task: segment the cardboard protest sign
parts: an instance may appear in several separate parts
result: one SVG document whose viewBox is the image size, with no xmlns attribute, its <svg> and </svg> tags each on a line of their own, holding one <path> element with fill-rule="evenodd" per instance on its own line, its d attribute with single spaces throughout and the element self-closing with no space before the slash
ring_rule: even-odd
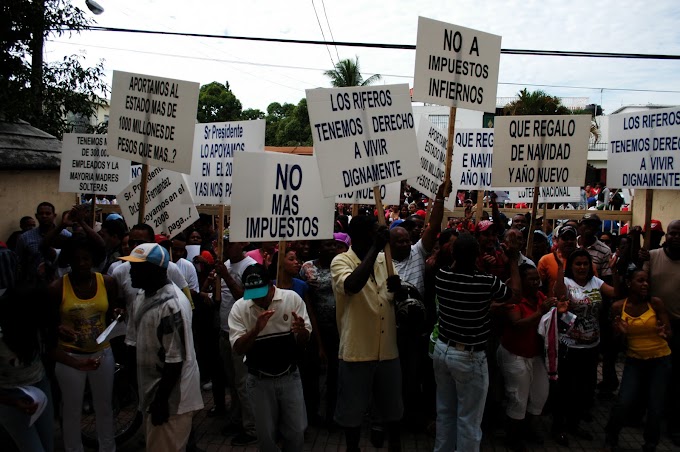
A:
<svg viewBox="0 0 680 452">
<path fill-rule="evenodd" d="M 338 195 L 418 176 L 419 170 L 415 128 L 408 85 L 391 85 L 307 90 L 306 94 L 316 159 L 325 196 Z"/>
<path fill-rule="evenodd" d="M 680 189 L 680 168 L 678 164 L 680 159 L 680 108 L 675 107 L 664 109 L 643 111 L 627 114 L 611 115 L 609 119 L 609 134 L 607 172 L 607 180 L 609 187 L 617 188 L 666 189 Z"/>
<path fill-rule="evenodd" d="M 193 139 L 198 101 L 199 83 L 117 71 L 113 71 L 108 134 L 109 142 L 108 151 L 110 155 L 187 174 L 191 173 Z"/>
<path fill-rule="evenodd" d="M 182 174 L 165 169 L 150 167 L 147 180 L 147 189 L 145 195 L 145 208 L 144 223 L 153 227 L 156 233 L 165 232 L 172 237 L 185 229 L 198 219 L 198 212 L 191 202 L 190 196 L 187 185 Z M 141 175 L 123 189 L 117 197 L 122 213 L 127 224 L 132 225 L 136 224 L 140 205 Z"/>
<path fill-rule="evenodd" d="M 460 190 L 486 190 L 492 187 L 492 169 L 494 138 L 494 129 L 486 128 L 478 129 L 459 129 L 455 131 L 454 140 L 452 174 L 452 180 L 453 186 Z"/>
<path fill-rule="evenodd" d="M 231 205 L 232 179 L 234 173 L 233 158 L 236 152 L 253 152 L 264 151 L 265 131 L 265 121 L 261 120 L 202 124 L 197 124 L 195 128 L 192 171 L 189 183 L 193 200 L 197 203 Z"/>
<path fill-rule="evenodd" d="M 417 142 L 419 154 L 419 160 L 420 174 L 416 177 L 408 180 L 409 185 L 430 198 L 434 198 L 440 185 L 442 184 L 444 180 L 447 139 L 447 132 L 435 127 L 424 114 L 421 118 L 417 135 Z"/>
<path fill-rule="evenodd" d="M 493 174 L 492 185 L 496 187 L 517 187 L 522 188 L 538 186 L 547 187 L 580 186 L 584 184 L 591 119 L 589 115 L 555 115 L 553 116 L 497 116 L 495 120 L 492 170 Z"/>
<path fill-rule="evenodd" d="M 255 242 L 285 240 L 312 240 L 332 238 L 334 223 L 334 198 L 323 198 L 318 168 L 313 157 L 266 152 L 262 153 L 239 152 L 234 155 L 234 165 L 237 170 L 233 176 L 233 192 L 231 202 L 230 240 L 235 241 Z"/>
<path fill-rule="evenodd" d="M 495 111 L 501 46 L 501 37 L 475 30 L 422 17 L 419 17 L 417 37 L 413 100 L 440 105 L 489 112 Z"/>
<path fill-rule="evenodd" d="M 130 161 L 110 156 L 107 152 L 107 135 L 79 134 L 68 133 L 63 135 L 59 185 L 59 191 L 63 192 L 113 195 L 117 195 L 130 181 Z"/>
<path fill-rule="evenodd" d="M 348 194 L 338 195 L 335 198 L 335 203 L 369 204 L 374 204 L 375 202 L 373 188 L 364 188 Z M 396 182 L 394 183 L 379 185 L 382 202 L 387 205 L 397 205 L 400 201 L 401 182 Z"/>
<path fill-rule="evenodd" d="M 539 187 L 539 192 L 538 203 L 576 203 L 580 201 L 580 187 Z M 528 187 L 521 189 L 508 189 L 509 198 L 509 202 L 514 203 L 524 203 L 529 204 L 533 202 L 534 187 Z"/>
</svg>

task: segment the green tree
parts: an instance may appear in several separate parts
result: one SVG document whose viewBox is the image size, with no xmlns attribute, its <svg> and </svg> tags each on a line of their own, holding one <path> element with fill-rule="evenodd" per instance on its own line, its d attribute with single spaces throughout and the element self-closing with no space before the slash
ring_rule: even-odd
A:
<svg viewBox="0 0 680 452">
<path fill-rule="evenodd" d="M 312 138 L 307 107 L 307 100 L 304 98 L 296 105 L 288 103 L 281 104 L 277 102 L 272 103 L 267 107 L 265 144 L 271 146 L 312 146 Z"/>
<path fill-rule="evenodd" d="M 228 81 L 224 84 L 217 82 L 213 82 L 200 87 L 199 95 L 197 116 L 199 123 L 219 122 L 234 121 L 241 119 L 242 108 L 242 104 L 231 91 Z"/>
<path fill-rule="evenodd" d="M 330 78 L 333 87 L 369 86 L 382 79 L 380 74 L 375 74 L 364 80 L 360 70 L 360 66 L 358 56 L 356 56 L 354 60 L 350 59 L 339 60 L 334 69 L 325 71 L 324 75 Z"/>
<path fill-rule="evenodd" d="M 45 64 L 42 58 L 44 40 L 50 36 L 60 36 L 88 29 L 92 22 L 82 10 L 72 5 L 69 0 L 4 0 L 0 10 L 0 32 L 3 38 L 0 42 L 0 111 L 8 121 L 23 119 L 35 126 L 59 138 L 72 127 L 66 119 L 66 113 L 70 112 L 77 116 L 89 118 L 95 115 L 98 107 L 106 104 L 105 97 L 110 90 L 104 81 L 103 61 L 91 69 L 82 65 L 80 56 L 68 56 L 61 61 Z"/>
<path fill-rule="evenodd" d="M 573 113 L 569 109 L 562 104 L 559 97 L 551 96 L 540 90 L 535 91 L 530 93 L 526 88 L 518 92 L 518 99 L 510 103 L 504 107 L 504 114 L 512 116 L 521 115 L 564 115 Z"/>
<path fill-rule="evenodd" d="M 244 120 L 252 120 L 265 119 L 266 115 L 265 113 L 258 109 L 254 109 L 250 108 L 249 109 L 243 110 L 241 114 L 241 119 Z"/>
</svg>

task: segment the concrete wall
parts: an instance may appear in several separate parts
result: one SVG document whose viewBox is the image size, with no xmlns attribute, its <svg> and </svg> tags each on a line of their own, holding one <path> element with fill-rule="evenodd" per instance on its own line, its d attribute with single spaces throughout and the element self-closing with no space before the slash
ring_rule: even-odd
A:
<svg viewBox="0 0 680 452">
<path fill-rule="evenodd" d="M 24 216 L 34 216 L 38 203 L 45 201 L 54 204 L 60 219 L 61 212 L 71 208 L 75 202 L 75 193 L 58 193 L 59 181 L 59 170 L 35 170 L 31 171 L 0 171 L 0 240 L 5 241 L 13 231 L 19 230 L 19 219 Z"/>
<path fill-rule="evenodd" d="M 652 210 L 652 218 L 661 221 L 665 231 L 669 223 L 673 220 L 680 219 L 680 190 L 654 190 Z M 633 221 L 635 225 L 643 225 L 645 216 L 645 206 L 646 190 L 637 189 L 634 194 L 633 209 Z"/>
</svg>

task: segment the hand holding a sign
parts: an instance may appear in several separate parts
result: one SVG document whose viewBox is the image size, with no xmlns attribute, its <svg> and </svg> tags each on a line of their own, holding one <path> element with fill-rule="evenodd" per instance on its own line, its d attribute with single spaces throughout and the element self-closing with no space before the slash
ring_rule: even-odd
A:
<svg viewBox="0 0 680 452">
<path fill-rule="evenodd" d="M 390 240 L 389 229 L 384 225 L 380 225 L 376 230 L 374 234 L 374 247 L 379 250 L 383 250 Z"/>
<path fill-rule="evenodd" d="M 452 183 L 450 179 L 446 181 L 439 185 L 439 187 L 437 191 L 436 198 L 435 200 L 441 200 L 443 201 L 444 199 L 449 197 L 452 191 Z"/>
<path fill-rule="evenodd" d="M 393 275 L 388 277 L 386 281 L 387 285 L 388 292 L 395 293 L 399 292 L 401 289 L 401 281 L 399 276 L 397 275 Z"/>
</svg>

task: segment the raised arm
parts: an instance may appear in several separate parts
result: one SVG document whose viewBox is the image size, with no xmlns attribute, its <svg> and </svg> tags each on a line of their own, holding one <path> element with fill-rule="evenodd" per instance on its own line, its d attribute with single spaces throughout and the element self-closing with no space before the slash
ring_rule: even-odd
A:
<svg viewBox="0 0 680 452">
<path fill-rule="evenodd" d="M 427 253 L 430 253 L 434 248 L 438 234 L 441 232 L 441 228 L 444 212 L 444 199 L 449 196 L 451 192 L 451 181 L 440 184 L 434 202 L 429 221 L 429 223 L 422 236 L 422 243 L 424 248 Z"/>
</svg>

